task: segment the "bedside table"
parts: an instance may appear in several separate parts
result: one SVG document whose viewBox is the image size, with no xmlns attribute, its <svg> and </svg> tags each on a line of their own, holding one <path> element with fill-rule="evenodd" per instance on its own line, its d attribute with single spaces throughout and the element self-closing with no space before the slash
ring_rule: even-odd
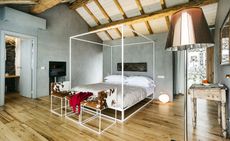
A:
<svg viewBox="0 0 230 141">
<path fill-rule="evenodd" d="M 207 86 L 200 84 L 193 84 L 189 89 L 189 94 L 191 95 L 192 107 L 192 121 L 194 129 L 196 127 L 197 113 L 197 99 L 203 99 L 217 101 L 218 103 L 218 121 L 220 125 L 222 122 L 222 132 L 224 137 L 226 138 L 227 134 L 226 119 L 226 99 L 227 95 L 226 92 L 227 88 L 224 86 L 220 86 L 217 84 L 211 84 Z"/>
</svg>

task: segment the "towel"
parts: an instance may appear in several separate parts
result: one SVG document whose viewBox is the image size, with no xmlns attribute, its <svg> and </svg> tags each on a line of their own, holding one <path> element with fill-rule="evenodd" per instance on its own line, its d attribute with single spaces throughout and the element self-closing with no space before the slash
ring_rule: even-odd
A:
<svg viewBox="0 0 230 141">
<path fill-rule="evenodd" d="M 93 93 L 89 92 L 81 92 L 77 93 L 71 96 L 69 103 L 70 107 L 72 107 L 73 112 L 76 113 L 76 106 L 78 106 L 78 114 L 80 114 L 80 103 L 85 100 L 89 97 L 93 95 Z"/>
</svg>

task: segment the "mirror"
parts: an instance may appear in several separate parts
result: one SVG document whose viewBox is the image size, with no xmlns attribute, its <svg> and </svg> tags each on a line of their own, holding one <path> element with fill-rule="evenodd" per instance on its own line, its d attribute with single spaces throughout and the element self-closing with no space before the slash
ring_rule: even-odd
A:
<svg viewBox="0 0 230 141">
<path fill-rule="evenodd" d="M 220 30 L 220 61 L 221 65 L 225 65 L 230 64 L 230 45 L 229 47 L 230 43 L 230 11 L 229 11 Z"/>
</svg>

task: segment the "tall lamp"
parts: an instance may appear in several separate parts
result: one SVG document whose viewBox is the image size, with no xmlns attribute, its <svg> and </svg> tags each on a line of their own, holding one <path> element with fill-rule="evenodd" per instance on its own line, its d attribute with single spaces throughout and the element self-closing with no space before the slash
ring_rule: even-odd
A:
<svg viewBox="0 0 230 141">
<path fill-rule="evenodd" d="M 173 14 L 171 18 L 171 24 L 167 40 L 165 49 L 168 51 L 184 51 L 185 53 L 185 81 L 184 112 L 184 140 L 186 141 L 188 140 L 188 136 L 187 117 L 188 117 L 187 110 L 187 57 L 187 50 L 193 49 L 195 48 L 212 47 L 214 44 L 208 25 L 203 13 L 202 9 L 198 7 L 193 7 L 189 8 L 183 9 Z"/>
</svg>

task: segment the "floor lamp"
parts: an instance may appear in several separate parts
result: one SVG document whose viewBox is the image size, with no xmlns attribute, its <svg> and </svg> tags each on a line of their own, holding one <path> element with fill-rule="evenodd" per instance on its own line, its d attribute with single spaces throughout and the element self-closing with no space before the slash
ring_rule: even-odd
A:
<svg viewBox="0 0 230 141">
<path fill-rule="evenodd" d="M 170 29 L 169 31 L 165 49 L 168 51 L 185 51 L 185 81 L 184 112 L 184 140 L 187 141 L 188 139 L 188 129 L 187 120 L 188 122 L 187 116 L 188 118 L 187 109 L 187 59 L 187 50 L 194 49 L 194 48 L 213 47 L 214 43 L 211 34 L 206 20 L 203 13 L 202 9 L 198 7 L 193 7 L 189 8 L 183 9 L 173 14 L 171 18 L 171 22 Z"/>
</svg>

